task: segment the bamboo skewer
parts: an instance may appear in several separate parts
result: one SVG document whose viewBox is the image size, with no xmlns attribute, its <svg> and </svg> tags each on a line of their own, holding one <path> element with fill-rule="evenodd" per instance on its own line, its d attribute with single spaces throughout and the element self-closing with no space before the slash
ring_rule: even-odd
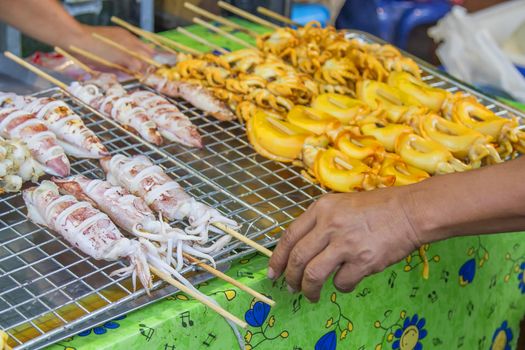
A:
<svg viewBox="0 0 525 350">
<path fill-rule="evenodd" d="M 130 50 L 126 47 L 104 36 L 100 35 L 96 33 L 92 33 L 92 36 L 97 39 L 107 44 L 132 56 L 158 68 L 162 67 L 162 64 L 146 56 L 132 50 Z"/>
<path fill-rule="evenodd" d="M 255 249 L 268 257 L 272 257 L 272 251 L 254 241 L 238 232 L 231 228 L 221 223 L 215 223 L 214 226 L 235 238 L 244 243 Z"/>
<path fill-rule="evenodd" d="M 83 70 L 88 73 L 92 75 L 96 74 L 96 71 L 91 68 L 74 56 L 72 55 L 68 52 L 57 46 L 55 46 L 54 49 L 56 52 L 67 58 L 71 60 Z"/>
<path fill-rule="evenodd" d="M 204 27 L 217 33 L 247 48 L 251 48 L 255 49 L 256 47 L 245 41 L 211 24 L 210 24 L 199 18 L 196 17 L 192 19 L 194 23 L 204 26 Z"/>
<path fill-rule="evenodd" d="M 180 282 L 170 276 L 165 274 L 154 267 L 150 265 L 149 267 L 152 272 L 163 280 L 175 287 L 181 291 L 191 296 L 206 306 L 210 308 L 225 318 L 233 322 L 244 329 L 247 328 L 247 322 L 243 321 L 234 315 L 230 313 L 221 307 L 213 303 L 201 294 L 196 293 L 192 290 Z"/>
<path fill-rule="evenodd" d="M 298 23 L 285 16 L 261 6 L 258 6 L 256 11 L 266 16 L 274 19 L 289 25 L 294 26 L 300 27 L 301 25 Z"/>
<path fill-rule="evenodd" d="M 48 81 L 62 89 L 62 90 L 67 91 L 68 87 L 66 84 L 50 75 L 38 68 L 19 57 L 8 51 L 4 51 L 4 55 L 8 58 L 19 64 L 37 75 L 42 78 Z"/>
<path fill-rule="evenodd" d="M 246 292 L 254 297 L 259 300 L 271 306 L 275 306 L 275 301 L 267 297 L 247 286 L 234 279 L 220 271 L 216 269 L 188 254 L 184 253 L 184 257 L 193 263 L 219 278 L 229 283 Z"/>
<path fill-rule="evenodd" d="M 74 52 L 84 57 L 89 59 L 94 62 L 104 65 L 111 68 L 119 70 L 125 73 L 138 79 L 141 79 L 136 73 L 121 65 L 108 61 L 97 55 L 93 54 L 89 52 L 72 45 L 69 49 Z"/>
<path fill-rule="evenodd" d="M 223 1 L 218 1 L 218 6 L 226 10 L 246 19 L 253 22 L 274 30 L 281 28 L 273 23 L 272 23 L 254 15 L 250 14 L 250 13 L 232 5 Z"/>
<path fill-rule="evenodd" d="M 178 26 L 177 31 L 186 36 L 202 44 L 218 51 L 224 54 L 228 53 L 228 51 L 221 47 L 217 45 L 212 43 L 205 39 L 197 35 L 190 32 L 184 28 Z"/>
<path fill-rule="evenodd" d="M 151 41 L 156 40 L 159 42 L 164 43 L 165 45 L 174 47 L 180 50 L 185 51 L 191 54 L 200 55 L 201 53 L 200 51 L 193 49 L 185 45 L 181 44 L 169 39 L 154 33 L 149 32 L 135 26 L 117 17 L 113 16 L 111 18 L 112 22 L 122 27 L 139 36 Z"/>
<path fill-rule="evenodd" d="M 197 14 L 207 18 L 213 21 L 220 23 L 233 29 L 239 30 L 255 38 L 259 35 L 255 32 L 236 23 L 232 21 L 222 17 L 216 15 L 206 10 L 196 6 L 191 3 L 185 2 L 184 5 L 186 8 L 196 13 Z"/>
</svg>

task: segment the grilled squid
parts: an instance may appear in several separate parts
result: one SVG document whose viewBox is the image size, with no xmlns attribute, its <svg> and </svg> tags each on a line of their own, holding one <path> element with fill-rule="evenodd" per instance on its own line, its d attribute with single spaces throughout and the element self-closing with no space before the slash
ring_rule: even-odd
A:
<svg viewBox="0 0 525 350">
<path fill-rule="evenodd" d="M 177 98 L 178 97 L 184 99 L 195 107 L 200 109 L 209 115 L 220 121 L 230 121 L 235 119 L 235 116 L 228 106 L 223 102 L 217 99 L 205 88 L 196 84 L 180 81 L 171 80 L 166 77 L 163 77 L 154 73 L 147 73 L 144 77 L 142 81 L 145 85 L 149 86 L 161 93 L 168 96 Z"/>
<path fill-rule="evenodd" d="M 136 102 L 128 96 L 127 92 L 118 84 L 106 86 L 107 82 L 95 79 L 82 83 L 74 82 L 70 85 L 69 90 L 73 95 L 103 114 L 108 116 L 117 122 L 125 128 L 141 136 L 143 139 L 156 145 L 161 145 L 163 141 L 155 123 L 150 117 L 144 108 L 138 106 Z"/>
<path fill-rule="evenodd" d="M 425 171 L 415 167 L 411 166 L 404 162 L 400 156 L 392 153 L 387 153 L 381 165 L 380 171 L 379 173 L 383 176 L 395 176 L 395 181 L 394 186 L 402 186 L 411 184 L 419 182 L 425 180 L 431 176 Z"/>
<path fill-rule="evenodd" d="M 159 131 L 164 138 L 191 147 L 202 147 L 202 139 L 195 125 L 174 105 L 164 98 L 156 94 L 149 91 L 135 91 L 129 96 L 134 100 L 149 113 L 152 119 L 157 125 Z"/>
<path fill-rule="evenodd" d="M 196 200 L 185 192 L 183 188 L 169 177 L 162 168 L 153 164 L 146 156 L 126 157 L 122 155 L 116 155 L 111 158 L 104 158 L 101 162 L 103 168 L 107 175 L 107 179 L 111 184 L 121 186 L 131 193 L 144 199 L 150 208 L 171 220 L 179 220 L 187 218 L 190 225 L 185 231 L 191 234 L 199 235 L 201 244 L 208 241 L 208 230 L 220 232 L 209 225 L 219 223 L 233 227 L 237 227 L 236 222 L 225 217 L 216 210 Z"/>
<path fill-rule="evenodd" d="M 64 179 L 56 179 L 52 180 L 59 186 L 60 191 L 74 196 L 79 200 L 86 200 L 107 214 L 119 227 L 131 233 L 136 237 L 146 239 L 156 243 L 162 255 L 166 257 L 166 263 L 170 264 L 174 263 L 174 267 L 179 271 L 183 266 L 183 252 L 209 260 L 214 265 L 214 259 L 207 254 L 218 253 L 230 240 L 232 236 L 223 236 L 213 244 L 207 247 L 195 244 L 199 237 L 194 235 L 189 235 L 180 229 L 174 228 L 161 220 L 157 220 L 154 214 L 142 198 L 131 194 L 120 186 L 113 186 L 109 182 L 98 179 L 90 179 L 80 175 Z"/>
<path fill-rule="evenodd" d="M 58 188 L 53 182 L 43 181 L 40 186 L 27 189 L 23 193 L 23 197 L 28 210 L 28 218 L 35 223 L 49 228 L 62 236 L 74 247 L 86 254 L 98 260 L 114 261 L 125 258 L 129 261 L 129 266 L 113 271 L 111 275 L 123 276 L 131 274 L 134 288 L 135 288 L 137 276 L 147 292 L 151 287 L 151 277 L 149 264 L 169 275 L 177 274 L 175 270 L 164 262 L 153 244 L 146 240 L 132 240 L 125 238 L 108 216 L 92 206 L 89 202 L 81 201 L 70 195 L 60 195 Z"/>
<path fill-rule="evenodd" d="M 325 150 L 320 150 L 317 155 L 314 166 L 314 172 L 317 178 L 322 185 L 338 192 L 349 192 L 361 190 L 370 190 L 381 187 L 385 187 L 393 185 L 395 181 L 395 177 L 391 176 L 381 176 L 365 164 L 357 159 L 351 158 L 342 152 L 333 148 Z"/>
<path fill-rule="evenodd" d="M 0 111 L 0 136 L 11 139 L 19 139 L 25 142 L 31 151 L 33 157 L 43 168 L 46 173 L 58 176 L 65 176 L 69 175 L 70 169 L 70 163 L 64 152 L 64 150 L 58 143 L 55 134 L 50 131 L 42 121 L 34 117 L 34 115 L 15 108 L 2 108 Z"/>
<path fill-rule="evenodd" d="M 466 171 L 472 168 L 454 157 L 450 151 L 439 143 L 430 139 L 426 139 L 418 135 L 409 133 L 402 133 L 396 140 L 395 149 L 397 154 L 408 164 L 412 166 L 423 170 L 431 174 L 441 174 Z"/>
</svg>

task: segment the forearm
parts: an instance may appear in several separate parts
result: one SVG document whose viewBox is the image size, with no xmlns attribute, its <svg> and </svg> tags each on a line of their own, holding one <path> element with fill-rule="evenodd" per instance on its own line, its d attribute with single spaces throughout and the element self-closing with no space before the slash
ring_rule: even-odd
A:
<svg viewBox="0 0 525 350">
<path fill-rule="evenodd" d="M 467 235 L 517 231 L 525 230 L 525 182 L 523 181 L 525 173 L 525 157 L 501 164 L 487 167 L 473 171 L 442 176 L 437 176 L 415 185 L 406 187 L 406 201 L 403 205 L 421 242 L 425 243 L 457 236 Z"/>
<path fill-rule="evenodd" d="M 83 26 L 67 13 L 58 0 L 0 0 L 0 20 L 5 22 L 18 29 L 25 34 L 50 45 L 66 47 L 74 43 L 75 39 L 86 35 Z"/>
</svg>

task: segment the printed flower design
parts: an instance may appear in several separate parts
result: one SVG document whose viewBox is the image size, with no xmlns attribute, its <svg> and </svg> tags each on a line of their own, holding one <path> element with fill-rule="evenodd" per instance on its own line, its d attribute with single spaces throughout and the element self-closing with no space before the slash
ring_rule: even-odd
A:
<svg viewBox="0 0 525 350">
<path fill-rule="evenodd" d="M 409 350 L 422 350 L 424 345 L 419 341 L 423 339 L 427 336 L 427 332 L 424 328 L 426 322 L 424 318 L 419 319 L 418 314 L 414 314 L 412 318 L 406 316 L 403 326 L 395 331 L 394 336 L 396 339 L 392 344 L 392 349 Z"/>
<path fill-rule="evenodd" d="M 323 335 L 316 343 L 315 346 L 315 350 L 335 350 L 337 345 L 337 335 L 335 331 L 336 330 L 332 330 Z"/>
<path fill-rule="evenodd" d="M 245 312 L 245 319 L 248 324 L 253 327 L 261 327 L 264 323 L 269 314 L 271 307 L 268 305 L 260 301 L 257 301 L 252 308 Z"/>
<path fill-rule="evenodd" d="M 504 321 L 500 327 L 496 329 L 493 335 L 492 342 L 490 350 L 511 350 L 511 346 L 510 344 L 513 338 L 512 330 L 508 326 L 508 322 Z"/>
<path fill-rule="evenodd" d="M 465 286 L 471 283 L 474 279 L 476 271 L 476 262 L 475 258 L 473 258 L 468 260 L 460 267 L 459 272 L 459 283 L 461 286 Z"/>
<path fill-rule="evenodd" d="M 245 321 L 252 327 L 259 328 L 255 331 L 247 330 L 244 337 L 245 341 L 245 350 L 251 350 L 256 348 L 260 345 L 267 341 L 273 341 L 279 338 L 286 339 L 289 335 L 288 331 L 284 330 L 277 334 L 272 336 L 267 333 L 274 333 L 273 327 L 275 326 L 276 320 L 274 315 L 270 316 L 267 322 L 267 319 L 271 310 L 270 306 L 260 301 L 256 302 L 252 301 L 252 305 L 250 309 L 245 312 Z"/>
<path fill-rule="evenodd" d="M 520 272 L 518 275 L 519 285 L 518 283 L 519 289 L 520 289 L 522 294 L 525 294 L 525 262 L 522 262 L 520 266 Z"/>
<path fill-rule="evenodd" d="M 123 315 L 105 323 L 100 326 L 95 327 L 91 329 L 86 330 L 82 332 L 78 333 L 78 336 L 84 337 L 87 336 L 93 332 L 93 333 L 97 335 L 101 335 L 106 333 L 110 330 L 119 328 L 120 324 L 115 321 L 120 321 L 126 317 L 126 315 Z"/>
</svg>

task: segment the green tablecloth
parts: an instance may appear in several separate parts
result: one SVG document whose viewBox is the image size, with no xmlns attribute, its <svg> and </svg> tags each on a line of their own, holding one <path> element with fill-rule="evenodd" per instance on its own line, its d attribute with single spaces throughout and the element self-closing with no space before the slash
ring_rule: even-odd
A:
<svg viewBox="0 0 525 350">
<path fill-rule="evenodd" d="M 383 272 L 366 278 L 352 294 L 337 293 L 331 284 L 325 285 L 320 303 L 311 304 L 299 294 L 289 294 L 282 280 L 273 283 L 266 278 L 267 258 L 256 254 L 234 263 L 228 274 L 276 300 L 277 305 L 272 309 L 260 302 L 255 302 L 251 296 L 219 280 L 214 280 L 199 287 L 201 291 L 212 297 L 232 313 L 245 319 L 251 327 L 242 331 L 247 349 L 331 350 L 336 349 L 386 349 L 417 350 L 426 349 L 503 350 L 516 349 L 520 320 L 525 312 L 525 250 L 524 233 L 458 238 L 423 247 L 402 261 Z M 233 349 L 237 347 L 236 338 L 224 319 L 183 294 L 178 294 L 55 344 L 48 350 L 133 349 Z M 237 50 L 240 46 L 196 26 L 191 30 L 221 46 Z M 166 34 L 185 44 L 197 47 L 191 40 L 172 32 Z M 263 31 L 258 26 L 251 26 L 252 30 Z"/>
<path fill-rule="evenodd" d="M 519 322 L 525 312 L 525 246 L 522 233 L 460 238 L 433 244 L 413 253 L 410 257 L 379 274 L 366 278 L 353 293 L 343 294 L 335 291 L 331 284 L 324 288 L 321 300 L 318 304 L 311 304 L 299 294 L 289 294 L 282 280 L 273 283 L 266 278 L 267 257 L 254 255 L 234 263 L 228 274 L 276 300 L 276 306 L 271 309 L 260 302 L 255 302 L 251 296 L 218 280 L 200 286 L 200 290 L 211 296 L 232 313 L 245 319 L 251 327 L 242 332 L 248 349 L 314 349 L 319 350 L 348 349 L 502 349 L 515 349 L 519 330 Z M 68 349 L 88 350 L 117 349 L 236 349 L 236 340 L 227 323 L 218 315 L 180 293 L 128 315 L 121 319 L 112 321 L 52 346 L 49 350 Z"/>
</svg>

